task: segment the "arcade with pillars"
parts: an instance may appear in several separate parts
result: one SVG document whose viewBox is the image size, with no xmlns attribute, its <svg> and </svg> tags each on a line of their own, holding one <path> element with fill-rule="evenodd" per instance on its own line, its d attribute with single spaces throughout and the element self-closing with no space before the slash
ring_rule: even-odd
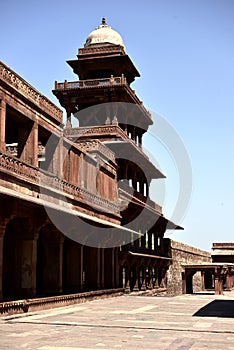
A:
<svg viewBox="0 0 234 350">
<path fill-rule="evenodd" d="M 184 265 L 184 271 L 182 274 L 182 287 L 183 293 L 189 294 L 193 293 L 193 277 L 197 272 L 201 272 L 201 284 L 202 290 L 213 290 L 216 295 L 223 294 L 223 289 L 230 290 L 234 287 L 234 263 L 211 263 L 209 264 L 196 264 Z"/>
<path fill-rule="evenodd" d="M 4 208 L 14 208 L 14 212 L 2 218 L 0 229 L 0 247 L 1 251 L 0 272 L 0 300 L 6 300 L 73 293 L 101 289 L 114 288 L 119 286 L 119 277 L 117 273 L 118 267 L 118 248 L 98 248 L 92 247 L 78 243 L 61 233 L 50 221 L 40 207 L 33 207 L 20 200 L 10 199 L 6 197 L 1 203 L 1 214 L 5 212 Z"/>
</svg>

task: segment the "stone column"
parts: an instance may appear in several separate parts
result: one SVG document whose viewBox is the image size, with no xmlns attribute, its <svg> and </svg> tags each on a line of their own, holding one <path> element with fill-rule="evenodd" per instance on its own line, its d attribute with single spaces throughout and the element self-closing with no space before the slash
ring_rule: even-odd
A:
<svg viewBox="0 0 234 350">
<path fill-rule="evenodd" d="M 119 273 L 120 269 L 119 262 L 119 247 L 115 247 L 117 248 L 114 248 L 115 254 L 115 273 L 116 279 L 115 284 L 116 282 L 116 288 L 120 287 L 119 286 Z"/>
<path fill-rule="evenodd" d="M 158 288 L 159 288 L 158 279 L 158 267 L 156 267 L 154 268 L 155 274 L 155 286 L 153 287 Z"/>
<path fill-rule="evenodd" d="M 3 152 L 6 150 L 5 138 L 5 134 L 6 118 L 6 102 L 2 100 L 0 102 L 0 151 Z"/>
<path fill-rule="evenodd" d="M 32 130 L 32 138 L 31 142 L 32 150 L 32 158 L 31 163 L 32 165 L 37 167 L 38 165 L 38 123 L 36 122 L 34 122 Z"/>
<path fill-rule="evenodd" d="M 153 289 L 153 281 L 152 270 L 152 266 L 149 266 L 149 284 L 148 288 L 151 289 Z"/>
<path fill-rule="evenodd" d="M 71 117 L 71 113 L 70 109 L 68 109 L 66 110 L 67 114 L 66 129 L 68 129 L 72 128 Z"/>
<path fill-rule="evenodd" d="M 162 277 L 160 285 L 161 288 L 165 288 L 166 286 L 165 280 L 166 278 L 166 270 L 164 266 L 161 271 L 162 271 L 161 274 L 162 272 Z"/>
<path fill-rule="evenodd" d="M 83 245 L 79 245 L 78 250 L 79 250 L 79 254 L 80 260 L 79 258 L 80 266 L 79 281 L 79 290 L 82 291 L 83 291 Z"/>
<path fill-rule="evenodd" d="M 218 295 L 222 294 L 222 282 L 220 272 L 216 270 L 215 272 L 214 279 L 215 290 L 215 294 Z"/>
<path fill-rule="evenodd" d="M 38 164 L 38 125 L 35 121 L 31 126 L 31 124 L 27 124 L 23 127 L 19 127 L 18 142 L 18 156 L 22 161 L 26 161 L 32 165 L 37 166 Z"/>
<path fill-rule="evenodd" d="M 131 291 L 130 287 L 131 271 L 131 267 L 129 264 L 127 268 L 126 279 L 126 284 L 125 291 L 126 293 L 130 293 Z"/>
<path fill-rule="evenodd" d="M 205 278 L 204 275 L 205 277 L 205 272 L 203 271 L 201 271 L 201 290 L 203 291 L 205 288 Z"/>
<path fill-rule="evenodd" d="M 57 145 L 55 149 L 54 158 L 54 174 L 55 174 L 60 178 L 62 177 L 63 173 L 64 153 L 63 155 L 63 140 L 62 133 L 61 131 Z M 66 152 L 66 156 L 68 156 L 68 152 Z"/>
<path fill-rule="evenodd" d="M 63 289 L 63 250 L 64 236 L 61 236 L 59 240 L 59 293 L 62 293 Z"/>
<path fill-rule="evenodd" d="M 4 236 L 6 227 L 6 223 L 5 222 L 0 224 L 0 301 L 3 297 L 2 283 L 3 267 L 3 252 Z"/>
<path fill-rule="evenodd" d="M 142 283 L 141 290 L 144 291 L 146 290 L 146 269 L 144 264 L 142 267 Z"/>
<path fill-rule="evenodd" d="M 36 287 L 37 277 L 37 241 L 39 236 L 39 232 L 36 232 L 34 235 L 32 243 L 32 297 L 35 297 L 37 293 Z"/>
<path fill-rule="evenodd" d="M 115 248 L 112 248 L 112 253 L 111 251 L 112 259 L 112 288 L 115 288 Z"/>
<path fill-rule="evenodd" d="M 105 249 L 103 248 L 96 248 L 98 249 L 97 256 L 97 285 L 98 289 L 105 289 Z"/>
<path fill-rule="evenodd" d="M 135 281 L 133 289 L 133 291 L 138 292 L 139 290 L 138 284 L 139 278 L 139 272 L 138 263 L 136 263 L 135 272 Z"/>
</svg>

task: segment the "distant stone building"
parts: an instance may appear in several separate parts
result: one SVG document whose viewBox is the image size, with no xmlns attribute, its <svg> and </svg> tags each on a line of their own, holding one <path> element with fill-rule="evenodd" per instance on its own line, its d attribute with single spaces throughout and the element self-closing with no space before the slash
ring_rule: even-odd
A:
<svg viewBox="0 0 234 350">
<path fill-rule="evenodd" d="M 167 269 L 172 277 L 168 278 L 171 294 L 178 291 L 173 286 L 173 269 L 169 266 L 179 258 L 186 261 L 195 257 L 196 261 L 208 259 L 206 254 L 190 251 L 178 253 L 180 249 L 164 238 L 165 229 L 182 229 L 164 217 L 161 207 L 149 198 L 149 187 L 151 180 L 164 177 L 160 170 L 155 167 L 144 153 L 142 147 L 142 137 L 152 123 L 151 116 L 130 86 L 139 73 L 126 52 L 122 39 L 119 34 L 109 27 L 103 18 L 102 24 L 89 35 L 83 48 L 79 49 L 77 59 L 68 62 L 79 79 L 73 82 L 56 82 L 53 92 L 67 112 L 66 126 L 64 128 L 62 111 L 4 63 L 0 63 L 0 300 L 74 293 L 93 290 L 124 287 L 126 291 L 135 291 L 155 288 L 167 290 Z M 80 125 L 73 126 L 71 117 L 75 117 Z"/>
<path fill-rule="evenodd" d="M 172 262 L 168 270 L 167 275 L 167 294 L 172 295 L 178 295 L 184 293 L 184 285 L 183 287 L 185 270 L 184 266 L 192 264 L 211 264 L 211 255 L 209 252 L 187 245 L 183 243 L 168 239 L 164 239 L 168 242 L 167 244 L 169 248 L 169 254 L 172 259 Z M 197 292 L 205 289 L 205 283 L 204 276 L 201 271 L 199 271 L 192 275 L 193 281 L 193 292 Z"/>
</svg>

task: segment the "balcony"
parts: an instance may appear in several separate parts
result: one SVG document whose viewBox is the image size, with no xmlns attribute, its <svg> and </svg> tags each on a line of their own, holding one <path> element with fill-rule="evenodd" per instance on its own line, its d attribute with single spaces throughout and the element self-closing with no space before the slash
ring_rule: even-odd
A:
<svg viewBox="0 0 234 350">
<path fill-rule="evenodd" d="M 59 82 L 55 81 L 55 84 L 53 92 L 56 96 L 65 91 L 69 91 L 73 92 L 79 90 L 90 90 L 107 88 L 116 87 L 123 87 L 125 90 L 126 101 L 121 102 L 127 102 L 134 103 L 140 107 L 142 113 L 149 119 L 151 124 L 152 124 L 151 114 L 144 106 L 142 102 L 137 96 L 134 91 L 129 85 L 124 74 L 120 77 L 114 77 L 112 76 L 109 78 L 93 79 L 81 80 L 69 82 L 65 79 L 64 82 Z M 117 100 L 112 102 L 118 102 Z"/>
<path fill-rule="evenodd" d="M 136 143 L 133 139 L 128 136 L 127 134 L 120 126 L 111 124 L 108 124 L 104 125 L 96 126 L 84 127 L 72 128 L 68 128 L 64 130 L 64 134 L 67 138 L 72 139 L 80 140 L 85 139 L 108 139 L 123 140 L 129 142 L 139 153 L 139 151 L 146 157 L 143 151 L 142 150 L 141 145 Z"/>
<path fill-rule="evenodd" d="M 119 182 L 119 193 L 120 199 L 121 197 L 124 203 L 124 199 L 130 200 L 129 199 L 129 197 L 131 197 L 133 202 L 137 203 L 147 208 L 155 213 L 162 215 L 162 207 L 153 201 L 148 197 L 145 196 L 139 192 L 138 192 L 131 187 L 124 181 L 123 182 Z"/>
<path fill-rule="evenodd" d="M 92 193 L 85 189 L 85 188 L 74 185 L 50 173 L 30 165 L 8 154 L 0 152 L 0 172 L 5 173 L 7 180 L 3 182 L 3 186 L 7 192 L 7 188 L 13 189 L 15 192 L 15 183 L 14 178 L 17 178 L 17 192 L 22 195 L 22 199 L 26 193 L 28 200 L 30 200 L 29 195 L 34 203 L 38 201 L 38 204 L 49 203 L 58 203 L 61 210 L 71 209 L 70 202 L 75 200 L 84 206 L 88 206 L 104 213 L 104 215 L 112 213 L 118 215 L 120 209 L 118 204 L 107 200 Z M 35 187 L 35 190 L 30 190 Z M 8 179 L 7 174 L 10 175 Z"/>
<path fill-rule="evenodd" d="M 57 83 L 59 82 L 55 81 L 55 90 L 59 90 L 78 89 L 85 89 L 87 88 L 112 86 L 121 85 L 128 85 L 124 76 L 120 77 L 116 77 L 99 79 L 81 80 L 77 81 L 69 82 L 68 83 L 66 79 L 63 83 Z"/>
</svg>

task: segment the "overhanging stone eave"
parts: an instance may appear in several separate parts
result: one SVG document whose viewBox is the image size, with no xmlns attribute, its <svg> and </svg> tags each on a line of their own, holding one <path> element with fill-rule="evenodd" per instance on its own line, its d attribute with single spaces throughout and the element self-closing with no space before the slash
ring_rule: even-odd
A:
<svg viewBox="0 0 234 350">
<path fill-rule="evenodd" d="M 9 195 L 16 198 L 35 204 L 35 205 L 43 207 L 52 209 L 57 211 L 61 211 L 69 215 L 78 216 L 84 219 L 84 220 L 88 220 L 96 224 L 111 228 L 114 228 L 129 234 L 130 235 L 132 235 L 132 233 L 138 237 L 140 237 L 144 235 L 140 233 L 131 229 L 127 228 L 107 220 L 101 219 L 95 216 L 92 216 L 83 212 L 71 208 L 67 208 L 63 206 L 53 203 L 44 200 L 39 198 L 35 198 L 28 195 L 22 195 L 22 194 L 8 188 L 4 188 L 3 186 L 0 186 L 0 193 L 9 196 Z"/>
<path fill-rule="evenodd" d="M 121 158 L 126 159 L 126 148 L 122 146 L 127 146 L 127 147 L 131 153 L 131 159 L 133 163 L 139 164 L 139 161 L 142 168 L 143 170 L 148 169 L 150 174 L 152 178 L 166 178 L 166 176 L 158 169 L 154 166 L 154 165 L 142 151 L 137 146 L 133 145 L 131 141 L 123 140 L 120 140 L 116 141 L 104 141 L 103 143 L 107 146 L 115 153 L 118 158 Z"/>
<path fill-rule="evenodd" d="M 144 257 L 149 258 L 157 259 L 166 260 L 172 260 L 172 258 L 161 256 L 149 254 L 139 253 L 137 252 L 127 251 L 127 254 L 134 256 Z"/>
</svg>

